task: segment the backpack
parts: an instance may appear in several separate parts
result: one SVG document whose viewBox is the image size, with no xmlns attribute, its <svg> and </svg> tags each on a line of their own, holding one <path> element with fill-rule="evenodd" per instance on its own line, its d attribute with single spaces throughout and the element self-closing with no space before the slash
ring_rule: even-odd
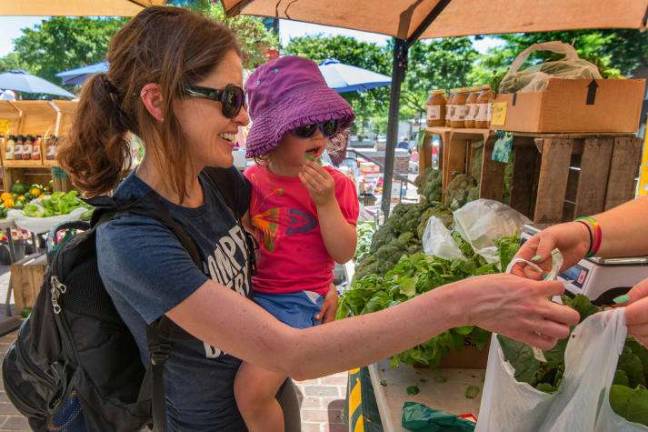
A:
<svg viewBox="0 0 648 432">
<path fill-rule="evenodd" d="M 30 315 L 21 326 L 16 340 L 10 347 L 1 366 L 5 390 L 10 400 L 27 419 L 32 430 L 47 431 L 53 416 L 67 409 L 70 400 L 77 399 L 84 417 L 86 429 L 90 431 L 132 432 L 152 423 L 156 432 L 166 430 L 166 406 L 163 375 L 165 361 L 173 349 L 171 339 L 192 337 L 165 316 L 148 326 L 146 333 L 150 362 L 143 367 L 136 342 L 118 313 L 100 278 L 95 243 L 97 227 L 120 213 L 126 212 L 153 218 L 172 231 L 201 269 L 201 259 L 195 243 L 175 221 L 156 195 L 151 193 L 135 201 L 120 204 L 107 196 L 92 200 L 95 210 L 91 223 L 75 222 L 61 225 L 56 231 L 73 228 L 85 230 L 66 242 L 52 255 L 38 296 Z M 228 208 L 232 208 L 232 197 L 220 194 Z M 213 186 L 220 175 L 208 176 Z M 248 255 L 252 246 L 248 238 Z"/>
</svg>

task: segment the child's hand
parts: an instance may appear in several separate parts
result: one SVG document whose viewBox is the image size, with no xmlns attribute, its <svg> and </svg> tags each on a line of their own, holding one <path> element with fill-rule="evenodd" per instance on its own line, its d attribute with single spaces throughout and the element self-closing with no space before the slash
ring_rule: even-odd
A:
<svg viewBox="0 0 648 432">
<path fill-rule="evenodd" d="M 300 180 L 308 190 L 311 197 L 318 207 L 324 206 L 335 200 L 335 183 L 333 178 L 323 167 L 316 163 L 311 161 L 307 161 L 299 175 Z"/>
<path fill-rule="evenodd" d="M 338 306 L 338 296 L 336 287 L 332 283 L 330 288 L 324 300 L 320 313 L 316 315 L 316 319 L 321 321 L 322 324 L 324 324 L 335 320 L 335 318 Z"/>
</svg>

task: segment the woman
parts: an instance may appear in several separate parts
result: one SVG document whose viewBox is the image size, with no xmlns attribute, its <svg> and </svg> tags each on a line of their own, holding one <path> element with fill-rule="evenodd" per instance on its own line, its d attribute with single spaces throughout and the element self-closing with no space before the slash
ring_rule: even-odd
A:
<svg viewBox="0 0 648 432">
<path fill-rule="evenodd" d="M 607 258 L 639 256 L 648 255 L 648 243 L 644 236 L 648 229 L 648 198 L 644 197 L 629 202 L 593 217 L 580 218 L 576 221 L 553 226 L 542 231 L 527 241 L 518 253 L 519 257 L 533 261 L 546 268 L 550 267 L 551 252 L 555 247 L 560 250 L 564 258 L 563 270 L 570 268 L 586 256 L 597 256 Z M 626 305 L 626 317 L 629 333 L 646 346 L 648 346 L 648 298 L 648 279 L 640 282 L 625 295 L 616 298 L 615 302 Z M 538 274 L 525 268 L 517 267 L 515 271 L 519 274 L 537 278 Z"/>
<path fill-rule="evenodd" d="M 71 138 L 58 158 L 76 186 L 90 196 L 108 193 L 118 184 L 122 170 L 128 166 L 128 145 L 124 137 L 129 131 L 142 138 L 146 154 L 137 171 L 122 182 L 114 195 L 119 199 L 138 197 L 152 192 L 160 197 L 173 216 L 199 246 L 204 268 L 197 267 L 172 233 L 156 221 L 135 215 L 123 215 L 101 226 L 96 236 L 100 274 L 119 312 L 135 337 L 143 357 L 147 359 L 144 327 L 164 314 L 197 339 L 176 344 L 165 368 L 168 428 L 175 431 L 234 431 L 245 430 L 234 400 L 233 381 L 241 359 L 297 379 L 313 378 L 367 364 L 423 342 L 449 328 L 473 324 L 546 349 L 568 334 L 568 326 L 579 320 L 576 311 L 549 302 L 546 298 L 564 291 L 561 283 L 529 281 L 509 274 L 473 279 L 442 287 L 410 301 L 381 312 L 303 330 L 288 328 L 247 298 L 250 292 L 246 267 L 249 257 L 237 219 L 247 211 L 249 190 L 243 179 L 234 191 L 238 199 L 234 215 L 225 207 L 215 188 L 198 176 L 206 166 L 230 168 L 236 131 L 249 122 L 242 94 L 241 55 L 235 38 L 225 27 L 182 8 L 152 7 L 139 13 L 113 38 L 107 58 L 111 66 L 108 74 L 95 75 L 83 89 Z"/>
</svg>

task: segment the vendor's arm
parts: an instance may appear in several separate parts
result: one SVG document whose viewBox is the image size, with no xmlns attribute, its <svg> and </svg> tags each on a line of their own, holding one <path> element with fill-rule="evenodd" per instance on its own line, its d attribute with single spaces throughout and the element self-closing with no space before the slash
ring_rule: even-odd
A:
<svg viewBox="0 0 648 432">
<path fill-rule="evenodd" d="M 601 227 L 602 240 L 601 245 L 596 255 L 603 257 L 614 257 L 639 256 L 648 254 L 648 243 L 645 239 L 645 234 L 648 230 L 648 197 L 643 197 L 626 203 L 603 213 L 593 216 Z M 517 255 L 523 258 L 540 262 L 547 262 L 553 249 L 558 248 L 562 253 L 565 260 L 563 268 L 568 268 L 575 264 L 586 255 L 590 247 L 590 235 L 586 226 L 579 222 L 569 222 L 550 227 L 542 231 L 525 243 Z"/>
<path fill-rule="evenodd" d="M 568 326 L 577 324 L 578 314 L 568 307 L 552 303 L 547 299 L 564 291 L 560 282 L 539 282 L 508 275 L 494 275 L 470 279 L 435 289 L 412 300 L 379 312 L 333 322 L 327 325 L 301 330 L 291 328 L 283 324 L 252 302 L 212 281 L 208 281 L 191 295 L 166 314 L 188 332 L 212 345 L 247 361 L 269 369 L 280 371 L 296 379 L 306 379 L 371 363 L 424 342 L 450 328 L 466 325 L 477 325 L 546 350 L 555 344 L 557 338 L 565 338 L 569 333 Z"/>
<path fill-rule="evenodd" d="M 308 190 L 317 208 L 319 224 L 326 249 L 331 257 L 338 263 L 344 263 L 352 259 L 355 253 L 357 238 L 355 224 L 349 222 L 350 216 L 344 214 L 341 205 L 347 204 L 338 202 L 338 195 L 342 200 L 346 199 L 342 190 L 348 186 L 336 183 L 332 175 L 315 162 L 307 162 L 299 176 L 302 182 Z M 354 194 L 355 202 L 357 206 L 357 198 Z M 343 180 L 350 182 L 347 178 Z M 355 217 L 357 218 L 357 211 Z"/>
</svg>

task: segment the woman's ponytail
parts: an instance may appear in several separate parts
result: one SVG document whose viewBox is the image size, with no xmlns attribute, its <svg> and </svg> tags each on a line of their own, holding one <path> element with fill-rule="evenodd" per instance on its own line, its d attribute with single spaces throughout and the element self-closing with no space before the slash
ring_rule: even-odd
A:
<svg viewBox="0 0 648 432">
<path fill-rule="evenodd" d="M 72 183 L 88 196 L 95 196 L 109 192 L 117 185 L 123 172 L 130 167 L 131 159 L 130 146 L 126 136 L 130 127 L 128 118 L 121 107 L 119 91 L 110 81 L 107 75 L 103 73 L 92 76 L 83 87 L 71 131 L 59 150 L 57 158 L 61 166 L 70 176 Z"/>
</svg>

